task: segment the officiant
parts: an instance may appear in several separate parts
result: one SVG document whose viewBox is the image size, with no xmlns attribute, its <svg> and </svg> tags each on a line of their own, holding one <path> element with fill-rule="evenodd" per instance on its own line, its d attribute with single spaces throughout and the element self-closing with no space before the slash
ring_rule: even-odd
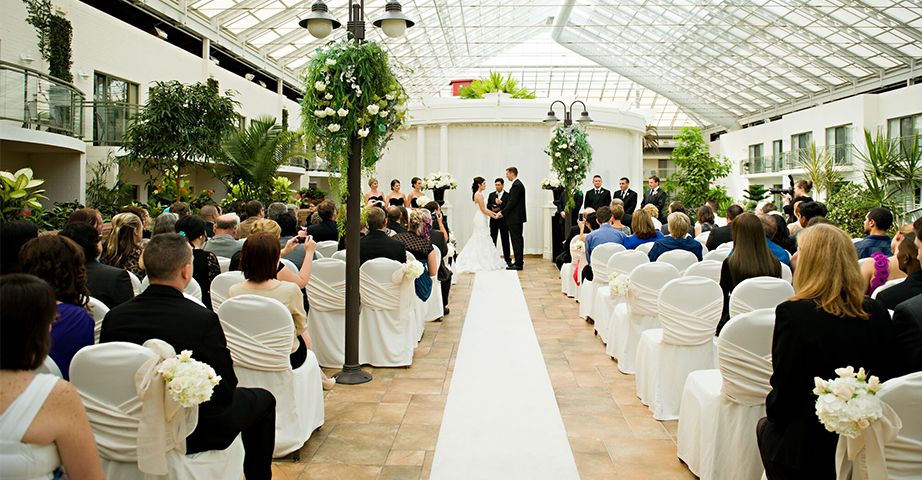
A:
<svg viewBox="0 0 922 480">
<path fill-rule="evenodd" d="M 511 265 L 509 231 L 504 218 L 490 219 L 490 232 L 493 243 L 495 246 L 498 235 L 500 238 L 504 259 L 507 265 Z M 507 200 L 508 194 L 504 190 L 504 179 L 500 177 L 494 180 L 495 191 L 490 193 L 487 201 L 486 208 L 492 212 L 499 213 Z"/>
</svg>

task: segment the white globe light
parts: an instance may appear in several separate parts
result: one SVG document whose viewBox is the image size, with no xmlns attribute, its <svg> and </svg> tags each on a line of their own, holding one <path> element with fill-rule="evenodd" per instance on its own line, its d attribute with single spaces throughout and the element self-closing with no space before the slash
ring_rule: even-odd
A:
<svg viewBox="0 0 922 480">
<path fill-rule="evenodd" d="M 403 36 L 406 30 L 407 26 L 406 21 L 401 19 L 388 19 L 382 21 L 381 27 L 387 36 L 393 38 L 397 38 Z"/>
<path fill-rule="evenodd" d="M 332 32 L 333 28 L 332 22 L 330 20 L 320 19 L 312 19 L 307 22 L 307 28 L 310 34 L 316 38 L 324 38 Z"/>
</svg>

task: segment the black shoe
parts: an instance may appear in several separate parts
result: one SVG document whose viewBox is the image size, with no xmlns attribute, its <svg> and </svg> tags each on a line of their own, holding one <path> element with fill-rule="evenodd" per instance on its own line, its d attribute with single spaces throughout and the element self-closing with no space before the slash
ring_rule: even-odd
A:
<svg viewBox="0 0 922 480">
<path fill-rule="evenodd" d="M 446 316 L 450 314 L 450 309 L 447 307 L 443 307 L 443 316 L 444 314 Z"/>
<path fill-rule="evenodd" d="M 522 271 L 524 267 L 516 265 L 512 265 L 508 267 L 507 266 L 506 270 L 509 270 Z"/>
</svg>

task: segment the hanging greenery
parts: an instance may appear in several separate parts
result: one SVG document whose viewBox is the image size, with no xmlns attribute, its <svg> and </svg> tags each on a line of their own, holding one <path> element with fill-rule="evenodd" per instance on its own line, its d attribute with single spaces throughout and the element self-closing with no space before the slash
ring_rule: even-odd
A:
<svg viewBox="0 0 922 480">
<path fill-rule="evenodd" d="M 577 125 L 572 125 L 556 128 L 549 146 L 545 151 L 552 159 L 552 168 L 557 174 L 560 185 L 569 190 L 569 196 L 565 209 L 569 210 L 575 203 L 574 199 L 580 188 L 580 184 L 584 181 L 592 163 L 592 148 L 588 140 L 588 134 L 584 127 Z"/>
<path fill-rule="evenodd" d="M 52 3 L 48 0 L 23 0 L 27 8 L 26 22 L 34 27 L 39 40 L 38 45 L 41 56 L 49 62 L 49 75 L 71 83 L 74 79 L 71 72 L 72 60 L 72 34 L 73 30 L 70 21 L 63 17 L 52 13 Z"/>
<path fill-rule="evenodd" d="M 476 80 L 470 84 L 459 89 L 459 96 L 463 99 L 482 99 L 484 94 L 493 93 L 504 93 L 511 94 L 512 98 L 523 99 L 535 99 L 535 93 L 524 87 L 519 87 L 517 81 L 513 78 L 511 74 L 505 79 L 503 75 L 491 71 L 488 77 L 480 80 Z"/>
<path fill-rule="evenodd" d="M 386 146 L 398 129 L 405 124 L 407 95 L 388 61 L 388 54 L 375 42 L 364 42 L 357 44 L 346 38 L 319 48 L 303 74 L 306 93 L 302 101 L 303 132 L 308 146 L 313 146 L 317 156 L 326 159 L 335 175 L 330 177 L 333 198 L 340 198 L 344 192 L 348 170 L 348 163 L 351 146 L 350 139 L 354 135 L 362 141 L 362 168 L 371 169 L 379 159 Z"/>
</svg>

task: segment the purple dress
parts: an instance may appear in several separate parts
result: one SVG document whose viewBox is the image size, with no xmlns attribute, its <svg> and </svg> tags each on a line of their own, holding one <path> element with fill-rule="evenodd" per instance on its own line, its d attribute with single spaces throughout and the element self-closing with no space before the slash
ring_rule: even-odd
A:
<svg viewBox="0 0 922 480">
<path fill-rule="evenodd" d="M 61 303 L 57 305 L 60 319 L 52 324 L 51 335 L 51 347 L 49 355 L 55 362 L 61 371 L 65 380 L 69 380 L 69 365 L 75 353 L 83 347 L 94 344 L 94 332 L 95 322 L 84 308 L 69 303 Z"/>
</svg>

